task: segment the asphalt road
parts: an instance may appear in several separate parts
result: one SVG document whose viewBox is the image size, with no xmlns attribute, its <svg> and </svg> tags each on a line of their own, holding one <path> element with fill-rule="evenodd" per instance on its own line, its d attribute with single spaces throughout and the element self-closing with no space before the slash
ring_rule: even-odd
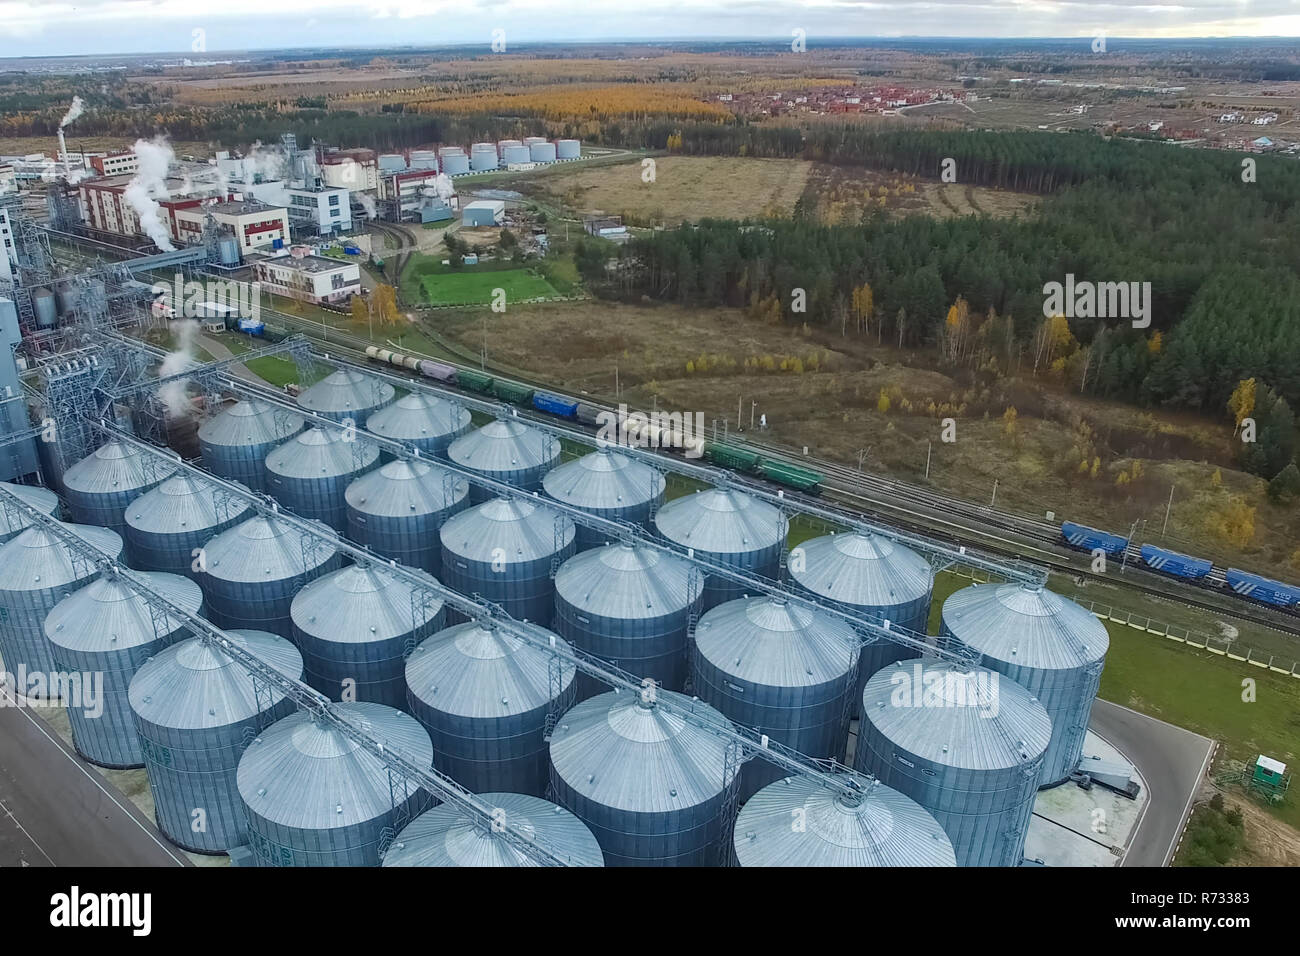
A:
<svg viewBox="0 0 1300 956">
<path fill-rule="evenodd" d="M 190 866 L 183 852 L 171 846 L 141 811 L 91 767 L 86 766 L 69 746 L 39 718 L 39 712 L 13 705 L 13 697 L 7 697 L 0 708 L 0 866 Z"/>
<path fill-rule="evenodd" d="M 1093 706 L 1090 728 L 1120 750 L 1138 769 L 1148 790 L 1148 801 L 1129 844 L 1122 866 L 1167 866 L 1172 858 L 1191 808 L 1191 802 L 1202 782 L 1214 744 L 1210 739 L 1099 698 Z"/>
</svg>

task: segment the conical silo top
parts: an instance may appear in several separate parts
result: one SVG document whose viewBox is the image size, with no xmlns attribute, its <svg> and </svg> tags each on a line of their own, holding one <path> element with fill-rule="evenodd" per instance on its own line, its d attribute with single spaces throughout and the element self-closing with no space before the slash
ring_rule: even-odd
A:
<svg viewBox="0 0 1300 956">
<path fill-rule="evenodd" d="M 251 513 L 250 506 L 243 500 L 228 494 L 212 484 L 186 473 L 174 475 L 133 501 L 127 508 L 125 514 L 127 525 L 134 530 L 157 534 L 173 534 L 215 527 L 237 517 Z"/>
<path fill-rule="evenodd" d="M 47 515 L 53 516 L 58 513 L 59 503 L 58 495 L 48 488 L 4 482 L 0 482 L 0 488 L 14 495 L 30 507 Z M 31 521 L 25 514 L 9 508 L 0 508 L 0 542 L 8 539 L 30 525 Z"/>
<path fill-rule="evenodd" d="M 513 419 L 499 419 L 459 437 L 448 447 L 448 456 L 452 462 L 482 472 L 500 472 L 544 466 L 558 459 L 560 452 L 559 442 L 547 433 L 528 427 Z"/>
<path fill-rule="evenodd" d="M 464 501 L 469 494 L 469 483 L 452 472 L 425 461 L 398 459 L 360 476 L 348 485 L 344 495 L 348 505 L 363 514 L 399 517 L 440 513 Z"/>
<path fill-rule="evenodd" d="M 42 590 L 59 587 L 82 579 L 95 570 L 79 560 L 75 560 L 61 541 L 42 526 L 31 526 L 0 546 L 0 591 L 14 592 Z M 116 532 L 100 527 L 59 522 L 62 528 L 76 535 L 113 560 L 120 560 L 123 551 L 122 539 Z"/>
<path fill-rule="evenodd" d="M 302 429 L 304 421 L 302 417 L 283 408 L 255 399 L 249 399 L 238 402 L 209 419 L 200 426 L 198 434 L 200 441 L 206 444 L 237 447 L 242 446 L 271 444 L 287 439 Z"/>
<path fill-rule="evenodd" d="M 842 603 L 878 608 L 904 604 L 924 598 L 931 590 L 932 572 L 927 561 L 915 552 L 883 536 L 852 532 L 821 536 L 798 545 L 789 563 L 790 575 L 801 586 L 813 594 Z"/>
<path fill-rule="evenodd" d="M 729 601 L 710 610 L 700 620 L 694 633 L 697 652 L 722 672 L 752 683 L 770 687 L 797 687 L 821 685 L 843 677 L 851 670 L 859 654 L 859 642 L 851 626 L 837 618 L 765 595 Z"/>
<path fill-rule="evenodd" d="M 110 441 L 67 469 L 63 478 L 66 489 L 88 494 L 122 492 L 147 488 L 172 472 L 172 467 L 130 445 L 116 441 Z"/>
<path fill-rule="evenodd" d="M 185 626 L 185 621 L 165 614 L 155 623 L 150 605 L 124 577 L 108 572 L 63 599 L 48 614 L 44 627 L 46 637 L 57 647 L 81 653 L 111 653 L 148 645 L 168 636 Z M 201 588 L 192 580 L 175 574 L 133 571 L 153 591 L 160 594 L 173 604 L 197 615 L 203 603 Z"/>
<path fill-rule="evenodd" d="M 398 441 L 447 438 L 461 435 L 469 429 L 472 419 L 469 411 L 461 405 L 425 393 L 411 392 L 376 412 L 367 419 L 365 428 L 372 433 Z"/>
<path fill-rule="evenodd" d="M 266 467 L 272 474 L 287 478 L 308 479 L 347 475 L 366 467 L 378 457 L 377 447 L 359 437 L 347 442 L 338 431 L 317 426 L 305 430 L 270 452 L 266 460 Z"/>
<path fill-rule="evenodd" d="M 777 508 L 754 497 L 729 488 L 710 488 L 672 501 L 660 508 L 654 519 L 656 529 L 666 538 L 683 546 L 720 554 L 745 553 L 781 545 L 786 535 L 786 521 Z"/>
<path fill-rule="evenodd" d="M 207 574 L 229 581 L 258 582 L 283 580 L 325 563 L 335 555 L 336 549 L 316 536 L 307 536 L 269 514 L 259 514 L 215 536 L 204 548 Z M 319 522 L 311 522 L 324 535 L 332 535 L 333 531 Z"/>
<path fill-rule="evenodd" d="M 967 587 L 952 594 L 943 604 L 942 624 L 958 640 L 989 658 L 1015 666 L 1043 669 L 1071 669 L 1103 660 L 1109 648 L 1109 635 L 1104 625 L 1090 612 L 1073 601 L 1040 586 L 1008 583 Z"/>
<path fill-rule="evenodd" d="M 631 543 L 620 543 L 587 550 L 565 561 L 555 575 L 556 595 L 581 612 L 602 617 L 622 619 L 655 618 L 685 610 L 699 597 L 703 582 L 701 576 L 691 594 L 691 567 L 687 562 L 656 550 Z"/>
<path fill-rule="evenodd" d="M 346 416 L 350 413 L 364 413 L 391 402 L 395 394 L 395 389 L 387 383 L 349 368 L 340 368 L 301 392 L 297 400 L 300 408 L 328 417 Z"/>
<path fill-rule="evenodd" d="M 645 463 L 605 448 L 558 466 L 543 477 L 543 488 L 547 494 L 558 501 L 582 508 L 603 509 L 617 509 L 637 506 L 659 499 L 664 493 L 666 482 L 662 474 Z"/>
<path fill-rule="evenodd" d="M 362 644 L 406 635 L 435 619 L 442 610 L 443 602 L 432 594 L 422 594 L 409 582 L 378 566 L 353 564 L 322 576 L 304 586 L 293 598 L 290 610 L 291 621 L 303 632 L 333 643 Z M 409 569 L 434 587 L 437 583 L 430 574 Z"/>
<path fill-rule="evenodd" d="M 552 556 L 573 542 L 576 531 L 573 521 L 526 498 L 494 498 L 451 517 L 440 529 L 441 541 L 451 552 L 461 557 L 483 562 L 503 561 L 509 563 L 530 561 Z"/>
</svg>

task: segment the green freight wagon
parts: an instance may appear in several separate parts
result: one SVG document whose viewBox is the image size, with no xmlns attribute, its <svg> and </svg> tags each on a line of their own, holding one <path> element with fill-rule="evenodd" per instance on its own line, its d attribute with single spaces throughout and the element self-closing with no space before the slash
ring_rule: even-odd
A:
<svg viewBox="0 0 1300 956">
<path fill-rule="evenodd" d="M 823 474 L 797 466 L 763 458 L 759 465 L 760 474 L 772 481 L 806 492 L 813 493 L 818 491 L 824 479 Z"/>
<path fill-rule="evenodd" d="M 536 390 L 498 379 L 491 386 L 492 393 L 504 401 L 517 405 L 526 406 L 530 405 Z"/>
<path fill-rule="evenodd" d="M 747 472 L 755 472 L 760 460 L 757 454 L 732 446 L 717 442 L 709 442 L 706 447 L 706 456 L 713 462 L 719 466 Z"/>
<path fill-rule="evenodd" d="M 470 370 L 459 369 L 457 381 L 459 385 L 472 391 L 488 394 L 493 392 L 494 377 Z"/>
</svg>

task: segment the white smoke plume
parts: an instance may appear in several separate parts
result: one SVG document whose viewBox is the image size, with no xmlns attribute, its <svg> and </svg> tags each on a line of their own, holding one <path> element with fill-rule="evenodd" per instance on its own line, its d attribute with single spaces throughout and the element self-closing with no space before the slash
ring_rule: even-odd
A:
<svg viewBox="0 0 1300 956">
<path fill-rule="evenodd" d="M 351 194 L 362 206 L 365 210 L 367 216 L 372 219 L 377 218 L 377 208 L 375 200 L 366 193 L 359 192 L 355 192 Z"/>
<path fill-rule="evenodd" d="M 199 331 L 199 323 L 193 319 L 182 318 L 172 322 L 171 326 L 177 340 L 177 348 L 164 357 L 158 373 L 161 378 L 184 372 L 194 361 L 194 347 Z M 182 417 L 193 413 L 193 407 L 187 395 L 188 379 L 179 379 L 164 384 L 159 388 L 158 397 L 165 407 L 169 418 Z"/>
<path fill-rule="evenodd" d="M 244 173 L 246 182 L 253 183 L 255 173 L 260 175 L 263 181 L 276 181 L 288 178 L 289 173 L 287 157 L 279 146 L 265 146 L 259 141 L 254 143 L 244 158 Z"/>
<path fill-rule="evenodd" d="M 59 128 L 62 129 L 66 127 L 82 115 L 84 111 L 84 101 L 78 96 L 74 95 L 72 102 L 64 117 L 59 124 Z"/>
<path fill-rule="evenodd" d="M 446 201 L 455 194 L 455 189 L 453 184 L 451 178 L 444 174 L 440 173 L 436 178 L 434 182 L 434 188 L 440 200 Z"/>
<path fill-rule="evenodd" d="M 162 218 L 157 198 L 167 198 L 168 194 L 165 181 L 176 155 L 164 137 L 158 136 L 152 141 L 141 139 L 136 141 L 134 151 L 139 161 L 139 168 L 123 193 L 125 199 L 135 211 L 145 232 L 160 250 L 167 252 L 175 250 L 167 227 Z"/>
</svg>

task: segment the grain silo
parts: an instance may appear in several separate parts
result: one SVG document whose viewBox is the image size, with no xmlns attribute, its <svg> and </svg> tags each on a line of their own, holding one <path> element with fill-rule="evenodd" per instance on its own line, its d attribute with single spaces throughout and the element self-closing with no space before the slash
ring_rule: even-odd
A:
<svg viewBox="0 0 1300 956">
<path fill-rule="evenodd" d="M 247 825 L 234 778 L 240 757 L 255 735 L 294 712 L 294 702 L 274 687 L 254 678 L 212 641 L 191 638 L 169 646 L 142 664 L 129 686 L 129 701 L 135 729 L 139 736 L 159 828 L 174 843 L 193 852 L 218 854 L 248 843 Z M 302 655 L 285 639 L 263 631 L 227 631 L 225 639 L 293 680 L 302 678 Z"/>
<path fill-rule="evenodd" d="M 30 507 L 44 514 L 53 516 L 58 514 L 60 503 L 57 493 L 47 488 L 0 481 L 0 488 L 16 496 Z M 0 503 L 0 544 L 9 541 L 32 523 L 26 514 Z"/>
<path fill-rule="evenodd" d="M 854 760 L 856 767 L 919 803 L 937 819 L 953 843 L 958 866 L 1014 866 L 1020 862 L 1047 746 L 1051 737 L 1051 721 L 1041 704 L 1019 685 L 986 668 L 959 665 L 923 657 L 889 665 L 867 680 Z"/>
<path fill-rule="evenodd" d="M 851 532 L 822 536 L 805 542 L 792 549 L 787 563 L 790 577 L 797 587 L 817 598 L 844 606 L 846 610 L 924 635 L 927 631 L 932 592 L 933 572 L 928 562 L 917 553 L 885 537 L 868 533 Z M 878 638 L 863 645 L 858 675 L 858 684 L 852 704 L 854 714 L 858 713 L 864 681 L 883 667 L 895 661 L 917 657 L 921 652 L 904 645 Z"/>
<path fill-rule="evenodd" d="M 441 157 L 442 170 L 445 175 L 452 176 L 464 174 L 470 172 L 470 159 L 463 152 L 447 154 Z"/>
<path fill-rule="evenodd" d="M 689 562 L 630 542 L 610 545 L 577 554 L 562 565 L 555 576 L 555 630 L 575 646 L 641 678 L 649 678 L 670 690 L 682 690 L 687 673 L 686 651 L 690 616 L 700 610 L 703 577 Z M 607 687 L 595 679 L 580 673 L 577 686 L 580 699 L 604 692 Z"/>
<path fill-rule="evenodd" d="M 648 527 L 652 510 L 661 505 L 665 493 L 666 481 L 663 474 L 649 465 L 607 448 L 603 448 L 558 466 L 543 476 L 542 485 L 545 493 L 556 500 L 581 509 L 599 517 Z M 577 548 L 582 550 L 603 545 L 610 537 L 580 524 L 577 529 Z"/>
<path fill-rule="evenodd" d="M 349 441 L 341 432 L 325 427 L 313 427 L 295 436 L 267 456 L 267 467 L 271 492 L 286 509 L 301 517 L 321 521 L 342 534 L 347 528 L 346 489 L 351 482 L 378 464 L 378 446 L 358 436 Z"/>
<path fill-rule="evenodd" d="M 292 638 L 290 607 L 294 594 L 312 580 L 337 568 L 342 563 L 338 551 L 317 537 L 301 533 L 272 514 L 262 513 L 216 536 L 204 546 L 205 572 L 198 578 L 205 595 L 209 620 L 223 629 L 265 630 L 286 638 Z M 328 529 L 320 525 L 321 532 L 328 533 Z"/>
<path fill-rule="evenodd" d="M 580 141 L 576 139 L 560 139 L 555 142 L 556 158 L 562 160 L 576 159 L 580 158 L 581 152 L 581 148 Z"/>
<path fill-rule="evenodd" d="M 110 571 L 59 602 L 48 614 L 43 628 L 57 669 L 86 681 L 96 674 L 96 702 L 84 697 L 67 701 L 67 711 L 75 749 L 83 757 L 96 765 L 119 769 L 145 765 L 140 741 L 134 727 L 128 696 L 129 683 L 145 661 L 188 634 L 185 621 L 166 614 L 155 614 L 148 601 L 124 578 Z M 199 586 L 189 578 L 169 573 L 141 571 L 135 573 L 151 591 L 162 595 L 174 605 L 197 615 L 204 603 Z"/>
<path fill-rule="evenodd" d="M 529 147 L 517 143 L 509 145 L 500 145 L 500 154 L 502 164 L 508 166 L 512 164 L 524 164 L 530 162 L 530 152 Z"/>
<path fill-rule="evenodd" d="M 345 494 L 347 505 L 347 536 L 352 540 L 404 565 L 422 569 L 436 575 L 441 573 L 441 550 L 438 531 L 450 517 L 468 507 L 469 482 L 449 471 L 421 460 L 396 460 L 364 474 L 348 485 Z"/>
<path fill-rule="evenodd" d="M 742 492 L 728 488 L 711 488 L 675 499 L 658 510 L 654 518 L 655 528 L 662 537 L 680 546 L 693 549 L 696 555 L 711 562 L 735 568 L 753 576 L 775 579 L 779 571 L 780 558 L 785 546 L 788 521 L 777 508 Z M 703 608 L 708 609 L 743 596 L 746 588 L 711 574 L 705 585 Z"/>
<path fill-rule="evenodd" d="M 530 161 L 536 163 L 551 163 L 556 161 L 557 155 L 557 150 L 555 144 L 547 142 L 537 143 L 529 145 Z"/>
<path fill-rule="evenodd" d="M 432 593 L 423 591 L 383 567 L 352 564 L 320 577 L 305 586 L 293 598 L 290 610 L 294 641 L 303 654 L 307 682 L 334 700 L 344 699 L 380 703 L 399 709 L 406 708 L 405 655 L 427 636 L 441 629 L 444 623 L 443 601 Z"/>
<path fill-rule="evenodd" d="M 185 472 L 171 476 L 150 491 L 135 499 L 126 509 L 126 547 L 129 564 L 142 570 L 163 571 L 198 578 L 195 570 L 196 552 L 214 536 L 250 517 L 252 512 L 247 501 Z"/>
<path fill-rule="evenodd" d="M 236 781 L 247 818 L 251 849 L 259 866 L 378 866 L 394 831 L 425 807 L 427 795 L 408 780 L 390 772 L 380 760 L 330 723 L 300 710 L 270 726 L 245 751 L 238 764 Z M 411 716 L 377 703 L 359 702 L 334 705 L 337 713 L 424 769 L 432 766 L 432 752 L 427 734 Z"/>
<path fill-rule="evenodd" d="M 158 484 L 172 472 L 173 468 L 155 456 L 123 442 L 111 441 L 67 469 L 63 476 L 65 498 L 73 521 L 108 528 L 125 537 L 126 531 L 125 510 L 134 499 Z"/>
<path fill-rule="evenodd" d="M 727 759 L 727 740 L 638 694 L 613 691 L 582 701 L 560 719 L 551 739 L 551 783 L 556 802 L 570 810 L 590 829 L 601 846 L 607 866 L 715 866 L 724 861 L 731 832 L 730 808 L 736 784 L 734 763 Z M 657 691 L 657 698 L 693 711 L 716 726 L 728 726 L 724 717 L 706 704 L 669 691 Z"/>
<path fill-rule="evenodd" d="M 954 593 L 943 604 L 940 633 L 982 653 L 982 663 L 1024 687 L 1042 703 L 1052 721 L 1053 735 L 1044 764 L 1041 786 L 1048 786 L 1065 781 L 1078 766 L 1093 705 L 1109 645 L 1108 630 L 1095 616 L 1077 603 L 1039 586 L 1009 583 L 966 588 Z"/>
<path fill-rule="evenodd" d="M 370 414 L 394 401 L 395 389 L 384 381 L 349 368 L 339 368 L 300 393 L 297 399 L 300 408 L 341 423 L 351 422 L 358 430 L 363 428 Z"/>
<path fill-rule="evenodd" d="M 489 478 L 526 490 L 540 489 L 543 476 L 559 462 L 561 449 L 559 441 L 545 432 L 528 427 L 513 419 L 500 419 L 492 422 L 453 441 L 447 450 L 447 457 L 453 463 Z M 472 485 L 470 494 L 472 502 L 479 503 L 493 497 L 491 492 Z"/>
<path fill-rule="evenodd" d="M 475 171 L 487 171 L 496 169 L 498 165 L 498 157 L 496 147 L 493 143 L 479 143 L 471 145 L 470 160 L 470 168 Z"/>
<path fill-rule="evenodd" d="M 198 430 L 199 443 L 204 467 L 215 475 L 238 481 L 258 492 L 269 492 L 269 484 L 265 461 L 270 452 L 304 428 L 304 419 L 281 406 L 253 399 L 235 403 L 203 423 Z"/>
<path fill-rule="evenodd" d="M 48 674 L 55 671 L 51 649 L 44 633 L 44 622 L 51 609 L 67 595 L 86 585 L 98 575 L 98 569 L 80 556 L 73 556 L 62 542 L 43 527 L 33 525 L 0 546 L 0 605 L 6 613 L 0 615 L 0 661 L 6 671 L 15 675 L 21 667 L 28 673 Z M 63 528 L 81 538 L 115 562 L 121 559 L 123 548 L 121 537 L 115 532 L 101 527 L 63 524 Z M 33 691 L 32 697 L 49 697 L 48 692 Z M 21 695 L 24 691 L 20 685 L 17 689 Z"/>
<path fill-rule="evenodd" d="M 506 791 L 541 796 L 545 791 L 548 774 L 547 746 L 544 737 L 548 715 L 558 717 L 571 701 L 576 668 L 552 654 L 506 633 L 489 621 L 472 621 L 440 631 L 419 645 L 406 661 L 405 676 L 411 712 L 429 733 L 434 748 L 434 766 L 473 792 Z M 567 651 L 568 645 L 547 629 L 529 624 L 519 624 L 541 641 Z"/>
<path fill-rule="evenodd" d="M 376 435 L 417 447 L 421 454 L 433 458 L 446 458 L 446 449 L 455 439 L 468 432 L 471 426 L 471 414 L 461 405 L 426 393 L 412 392 L 371 415 L 366 422 L 366 430 Z M 385 460 L 391 460 L 391 454 L 384 452 Z"/>
<path fill-rule="evenodd" d="M 765 595 L 727 602 L 705 613 L 695 628 L 691 669 L 695 694 L 735 722 L 809 757 L 843 759 L 847 742 L 852 695 L 855 691 L 859 643 L 853 629 L 840 619 Z M 781 769 L 767 761 L 751 760 L 742 768 L 740 796 L 743 800 L 784 774 Z"/>
<path fill-rule="evenodd" d="M 531 867 L 539 864 L 518 849 L 488 821 L 471 814 L 450 803 L 444 803 L 421 814 L 400 832 L 383 859 L 383 866 L 424 867 Z M 510 792 L 486 792 L 479 794 L 480 801 L 490 806 L 504 823 L 522 832 L 571 866 L 600 867 L 604 865 L 599 845 L 584 824 L 566 809 L 534 796 Z"/>
<path fill-rule="evenodd" d="M 525 499 L 497 498 L 452 516 L 440 529 L 442 582 L 465 595 L 477 595 L 501 605 L 512 617 L 548 626 L 553 618 L 555 589 L 551 574 L 574 552 L 575 527 L 572 521 L 560 513 Z"/>
<path fill-rule="evenodd" d="M 768 784 L 745 803 L 737 817 L 733 835 L 734 862 L 744 867 L 954 867 L 956 863 L 953 845 L 935 818 L 915 801 L 877 781 L 870 781 L 862 792 L 853 794 L 833 790 L 812 776 L 790 776 Z"/>
</svg>

